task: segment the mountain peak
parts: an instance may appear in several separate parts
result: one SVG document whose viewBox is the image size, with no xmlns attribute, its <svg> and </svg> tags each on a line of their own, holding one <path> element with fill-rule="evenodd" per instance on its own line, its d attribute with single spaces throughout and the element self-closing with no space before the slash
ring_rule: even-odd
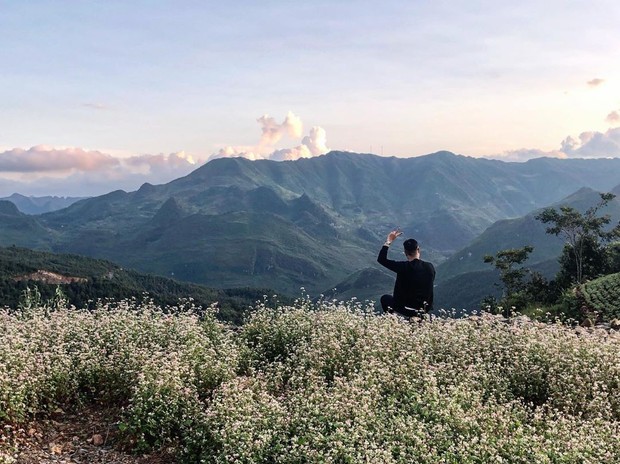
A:
<svg viewBox="0 0 620 464">
<path fill-rule="evenodd" d="M 427 156 L 441 157 L 446 158 L 451 158 L 460 157 L 463 155 L 458 155 L 452 152 L 445 150 L 440 150 L 442 151 L 435 152 L 428 155 Z"/>
</svg>

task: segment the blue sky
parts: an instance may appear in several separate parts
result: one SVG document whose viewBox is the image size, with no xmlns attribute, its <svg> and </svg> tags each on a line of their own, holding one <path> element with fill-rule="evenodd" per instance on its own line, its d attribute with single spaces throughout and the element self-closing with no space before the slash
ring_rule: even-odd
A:
<svg viewBox="0 0 620 464">
<path fill-rule="evenodd" d="M 0 1 L 0 196 L 12 193 L 69 195 L 102 193 L 118 188 L 133 190 L 143 182 L 165 182 L 186 173 L 211 157 L 240 155 L 255 158 L 292 159 L 335 149 L 407 157 L 448 150 L 461 154 L 520 161 L 539 156 L 576 157 L 620 156 L 620 3 L 615 1 L 373 1 L 225 1 Z"/>
</svg>

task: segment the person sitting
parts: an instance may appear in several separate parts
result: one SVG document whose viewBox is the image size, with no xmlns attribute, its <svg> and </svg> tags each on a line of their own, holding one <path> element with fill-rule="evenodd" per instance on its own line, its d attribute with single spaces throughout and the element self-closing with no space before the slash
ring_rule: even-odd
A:
<svg viewBox="0 0 620 464">
<path fill-rule="evenodd" d="M 396 278 L 393 295 L 383 295 L 380 300 L 382 308 L 385 313 L 391 313 L 395 312 L 405 317 L 420 316 L 433 309 L 433 290 L 435 274 L 435 269 L 432 263 L 420 260 L 420 249 L 417 241 L 412 238 L 405 240 L 403 244 L 406 261 L 396 261 L 388 259 L 388 250 L 393 241 L 403 233 L 397 228 L 389 233 L 386 240 L 379 253 L 377 260 L 381 265 L 396 273 Z"/>
</svg>

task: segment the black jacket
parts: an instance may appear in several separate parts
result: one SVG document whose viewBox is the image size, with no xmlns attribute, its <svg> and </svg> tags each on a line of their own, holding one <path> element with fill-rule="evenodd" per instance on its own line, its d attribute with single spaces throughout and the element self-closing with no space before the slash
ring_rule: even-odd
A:
<svg viewBox="0 0 620 464">
<path fill-rule="evenodd" d="M 397 274 L 393 294 L 395 302 L 398 306 L 407 307 L 414 309 L 421 309 L 425 311 L 431 310 L 433 305 L 433 290 L 435 274 L 435 270 L 432 263 L 423 261 L 419 259 L 415 259 L 411 261 L 394 261 L 387 258 L 388 251 L 389 247 L 384 245 L 380 251 L 377 260 L 383 266 Z"/>
</svg>

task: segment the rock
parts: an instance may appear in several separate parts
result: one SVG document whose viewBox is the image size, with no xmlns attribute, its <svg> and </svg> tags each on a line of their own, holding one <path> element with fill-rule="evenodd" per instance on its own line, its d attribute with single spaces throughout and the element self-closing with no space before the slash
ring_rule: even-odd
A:
<svg viewBox="0 0 620 464">
<path fill-rule="evenodd" d="M 57 455 L 62 454 L 62 450 L 63 450 L 62 446 L 54 443 L 50 443 L 49 446 L 49 448 L 52 454 L 56 454 Z"/>
<path fill-rule="evenodd" d="M 92 437 L 92 441 L 93 445 L 98 446 L 100 446 L 104 444 L 104 439 L 102 435 L 100 434 L 94 434 Z"/>
<path fill-rule="evenodd" d="M 611 329 L 616 330 L 620 330 L 620 319 L 613 319 L 610 323 L 610 325 Z"/>
</svg>

